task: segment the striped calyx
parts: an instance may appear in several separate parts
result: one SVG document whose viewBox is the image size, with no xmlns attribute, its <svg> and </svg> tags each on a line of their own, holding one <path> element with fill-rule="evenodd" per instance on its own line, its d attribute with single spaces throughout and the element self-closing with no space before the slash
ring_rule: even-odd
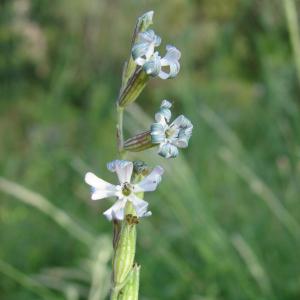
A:
<svg viewBox="0 0 300 300">
<path fill-rule="evenodd" d="M 145 150 L 154 146 L 151 141 L 151 135 L 150 131 L 146 131 L 132 137 L 128 139 L 124 142 L 124 149 L 128 151 L 135 152 L 137 152 Z"/>
<path fill-rule="evenodd" d="M 121 107 L 125 107 L 127 106 L 136 100 L 136 99 L 140 94 L 146 85 L 149 79 L 149 77 L 145 71 L 140 67 L 137 67 L 134 72 L 133 74 L 128 80 L 124 86 L 122 86 L 118 99 L 118 105 Z"/>
</svg>

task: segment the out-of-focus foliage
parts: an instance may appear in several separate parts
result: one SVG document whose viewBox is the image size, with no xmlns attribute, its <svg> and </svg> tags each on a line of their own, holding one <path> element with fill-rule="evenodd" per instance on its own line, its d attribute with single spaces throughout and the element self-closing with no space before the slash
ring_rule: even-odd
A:
<svg viewBox="0 0 300 300">
<path fill-rule="evenodd" d="M 154 216 L 140 222 L 138 236 L 138 261 L 141 265 L 141 299 L 241 300 L 246 299 L 300 299 L 299 255 L 300 251 L 300 132 L 299 87 L 282 0 L 189 0 L 142 1 L 66 0 L 7 0 L 0 3 L 0 175 L 42 195 L 69 215 L 93 238 L 91 243 L 83 243 L 66 229 L 68 224 L 52 206 L 45 203 L 38 209 L 18 201 L 4 187 L 15 188 L 2 179 L 0 196 L 0 298 L 7 300 L 48 299 L 103 299 L 107 290 L 109 265 L 111 225 L 100 215 L 111 203 L 90 201 L 88 188 L 83 181 L 83 174 L 88 169 L 111 181 L 115 179 L 105 168 L 106 162 L 116 158 L 114 102 L 118 93 L 123 62 L 128 57 L 131 34 L 137 17 L 147 10 L 155 10 L 154 27 L 165 43 L 172 43 L 182 51 L 182 69 L 177 78 L 169 81 L 152 80 L 126 118 L 128 135 L 149 127 L 147 114 L 152 117 L 163 98 L 174 100 L 174 108 L 189 117 L 195 125 L 189 148 L 181 153 L 178 159 L 166 161 L 156 155 L 154 149 L 130 158 L 144 158 L 153 164 L 162 164 L 167 170 L 158 192 L 147 196 Z M 104 285 L 97 290 L 100 280 Z"/>
</svg>

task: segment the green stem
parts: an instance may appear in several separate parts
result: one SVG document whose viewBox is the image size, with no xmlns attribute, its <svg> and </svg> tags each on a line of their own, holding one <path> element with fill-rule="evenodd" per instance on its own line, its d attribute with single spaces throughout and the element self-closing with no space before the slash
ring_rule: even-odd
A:
<svg viewBox="0 0 300 300">
<path fill-rule="evenodd" d="M 113 288 L 111 292 L 110 300 L 117 300 L 118 299 L 119 291 L 120 290 L 118 290 L 114 288 Z"/>
<path fill-rule="evenodd" d="M 124 149 L 124 141 L 123 124 L 123 120 L 124 108 L 117 105 L 117 137 L 118 147 L 118 151 L 122 159 L 124 158 L 126 152 Z"/>
</svg>

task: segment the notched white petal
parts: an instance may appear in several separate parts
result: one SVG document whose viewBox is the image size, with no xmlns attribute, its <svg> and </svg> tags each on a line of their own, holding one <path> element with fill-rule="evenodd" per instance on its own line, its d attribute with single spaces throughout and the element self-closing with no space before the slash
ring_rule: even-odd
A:
<svg viewBox="0 0 300 300">
<path fill-rule="evenodd" d="M 176 47 L 169 45 L 166 48 L 167 52 L 165 56 L 160 60 L 162 68 L 158 76 L 163 79 L 173 78 L 174 77 L 179 73 L 180 69 L 180 67 L 179 60 L 181 56 L 181 53 Z M 165 67 L 169 68 L 168 69 L 167 71 L 164 67 Z"/>
<path fill-rule="evenodd" d="M 146 74 L 150 75 L 154 77 L 158 75 L 161 71 L 161 59 L 158 53 L 159 52 L 155 52 L 151 57 L 150 59 L 146 61 L 143 65 L 143 69 L 146 73 Z"/>
<path fill-rule="evenodd" d="M 131 201 L 133 205 L 137 215 L 139 218 L 147 216 L 150 216 L 152 213 L 148 211 L 148 207 L 149 203 L 146 201 L 142 199 L 141 199 L 134 194 L 133 194 L 129 196 L 129 200 Z"/>
<path fill-rule="evenodd" d="M 118 220 L 123 220 L 124 218 L 124 213 L 126 202 L 126 200 L 124 199 L 118 199 L 115 204 L 110 208 L 103 213 L 109 221 L 111 221 L 115 219 Z"/>
<path fill-rule="evenodd" d="M 188 145 L 189 140 L 192 134 L 193 125 L 192 125 L 191 121 L 184 116 L 180 115 L 174 120 L 170 126 L 170 128 L 175 128 L 179 131 L 176 137 L 172 139 L 172 143 L 178 147 L 181 148 L 186 148 Z"/>
<path fill-rule="evenodd" d="M 101 190 L 96 189 L 92 189 L 91 199 L 94 200 L 99 200 L 105 198 L 112 197 L 117 195 L 117 191 Z"/>
<path fill-rule="evenodd" d="M 168 100 L 163 100 L 161 106 L 160 105 L 160 109 L 155 115 L 155 120 L 160 123 L 165 127 L 167 126 L 166 122 L 169 122 L 171 118 L 172 114 L 170 109 L 172 105 Z"/>
<path fill-rule="evenodd" d="M 154 144 L 159 144 L 165 141 L 165 129 L 163 125 L 159 123 L 153 123 L 151 126 L 150 132 L 151 136 L 151 142 Z"/>
<path fill-rule="evenodd" d="M 178 150 L 176 146 L 168 142 L 160 145 L 158 154 L 163 157 L 166 158 L 174 158 L 178 156 Z"/>
<path fill-rule="evenodd" d="M 162 108 L 166 108 L 170 109 L 172 107 L 172 103 L 169 101 L 165 99 L 162 101 L 160 108 L 161 107 Z"/>
<path fill-rule="evenodd" d="M 105 181 L 98 177 L 94 174 L 90 172 L 87 172 L 85 176 L 85 182 L 95 189 L 110 190 L 112 191 L 115 190 L 115 186 Z"/>
<path fill-rule="evenodd" d="M 135 185 L 135 192 L 147 192 L 156 190 L 156 189 L 158 185 L 161 181 L 161 178 L 164 172 L 164 169 L 160 166 L 156 166 L 148 176 L 147 176 L 141 181 Z"/>
<path fill-rule="evenodd" d="M 118 176 L 119 180 L 121 184 L 127 182 L 129 183 L 130 182 L 133 170 L 133 163 L 128 161 L 125 163 L 124 163 L 116 165 L 116 172 Z"/>
<path fill-rule="evenodd" d="M 115 160 L 107 164 L 107 168 L 112 172 L 116 172 L 118 176 L 120 183 L 129 182 L 130 182 L 131 177 L 133 169 L 133 164 L 131 161 L 123 160 Z"/>
<path fill-rule="evenodd" d="M 138 35 L 137 41 L 133 47 L 132 48 L 132 57 L 136 64 L 142 66 L 153 56 L 155 47 L 159 46 L 161 42 L 161 38 L 155 34 L 156 33 L 152 30 L 146 30 L 148 31 L 140 32 Z"/>
</svg>

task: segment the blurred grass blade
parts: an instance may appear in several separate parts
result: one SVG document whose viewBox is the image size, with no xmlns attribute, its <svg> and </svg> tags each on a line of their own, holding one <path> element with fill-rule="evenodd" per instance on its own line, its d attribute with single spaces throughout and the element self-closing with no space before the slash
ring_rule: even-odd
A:
<svg viewBox="0 0 300 300">
<path fill-rule="evenodd" d="M 262 199 L 263 199 L 269 208 L 272 212 L 282 224 L 295 238 L 299 239 L 300 229 L 300 225 L 293 217 L 285 208 L 281 203 L 281 202 L 267 185 L 247 166 L 236 158 L 236 156 L 232 153 L 230 149 L 224 148 L 219 154 L 222 159 L 239 175 L 244 179 L 254 193 Z"/>
<path fill-rule="evenodd" d="M 92 245 L 95 240 L 95 238 L 91 233 L 87 231 L 69 216 L 66 212 L 59 208 L 54 205 L 41 195 L 37 193 L 33 192 L 22 186 L 14 182 L 8 180 L 0 176 L 0 190 L 8 194 L 25 203 L 34 207 L 47 215 L 55 221 L 59 225 L 63 228 L 71 235 L 81 242 L 88 246 Z"/>
<path fill-rule="evenodd" d="M 104 299 L 108 295 L 110 284 L 110 271 L 108 268 L 108 263 L 112 256 L 112 251 L 111 242 L 108 237 L 104 237 L 99 239 L 94 248 L 92 252 L 93 259 L 90 264 L 91 274 L 91 285 L 89 293 L 88 300 L 100 300 Z"/>
<path fill-rule="evenodd" d="M 231 237 L 231 240 L 234 246 L 247 266 L 249 270 L 249 271 L 255 280 L 258 285 L 264 293 L 270 295 L 271 293 L 271 287 L 269 278 L 266 273 L 263 267 L 260 263 L 257 257 L 254 252 L 241 235 L 237 234 L 236 234 Z"/>
<path fill-rule="evenodd" d="M 296 68 L 299 83 L 300 85 L 300 38 L 299 33 L 300 35 L 299 29 L 297 12 L 297 8 L 296 4 L 294 0 L 283 0 L 283 3 L 286 17 L 287 21 L 287 25 L 289 33 L 294 57 Z"/>
<path fill-rule="evenodd" d="M 216 132 L 221 139 L 228 147 L 223 149 L 219 154 L 221 158 L 241 176 L 248 184 L 253 192 L 263 199 L 272 212 L 282 224 L 295 238 L 299 239 L 300 226 L 299 224 L 282 204 L 270 188 L 240 159 L 238 158 L 239 154 L 247 154 L 242 144 L 237 136 L 217 114 L 206 106 L 202 105 L 199 113 L 204 121 Z"/>
<path fill-rule="evenodd" d="M 212 128 L 216 131 L 220 138 L 232 148 L 236 151 L 240 152 L 244 151 L 244 148 L 239 138 L 216 113 L 207 106 L 203 104 L 202 103 L 199 113 L 202 119 L 203 120 Z"/>
<path fill-rule="evenodd" d="M 53 294 L 39 282 L 28 276 L 28 275 L 24 274 L 9 264 L 1 260 L 0 261 L 0 272 L 12 279 L 24 287 L 28 289 L 33 293 L 39 296 L 43 299 L 47 299 L 51 300 L 55 299 Z"/>
<path fill-rule="evenodd" d="M 35 278 L 45 286 L 53 290 L 54 290 L 58 291 L 62 293 L 66 296 L 68 300 L 78 299 L 80 297 L 86 298 L 88 293 L 88 289 L 83 284 L 67 281 L 62 278 L 51 275 L 42 274 L 34 275 L 34 279 Z"/>
</svg>

